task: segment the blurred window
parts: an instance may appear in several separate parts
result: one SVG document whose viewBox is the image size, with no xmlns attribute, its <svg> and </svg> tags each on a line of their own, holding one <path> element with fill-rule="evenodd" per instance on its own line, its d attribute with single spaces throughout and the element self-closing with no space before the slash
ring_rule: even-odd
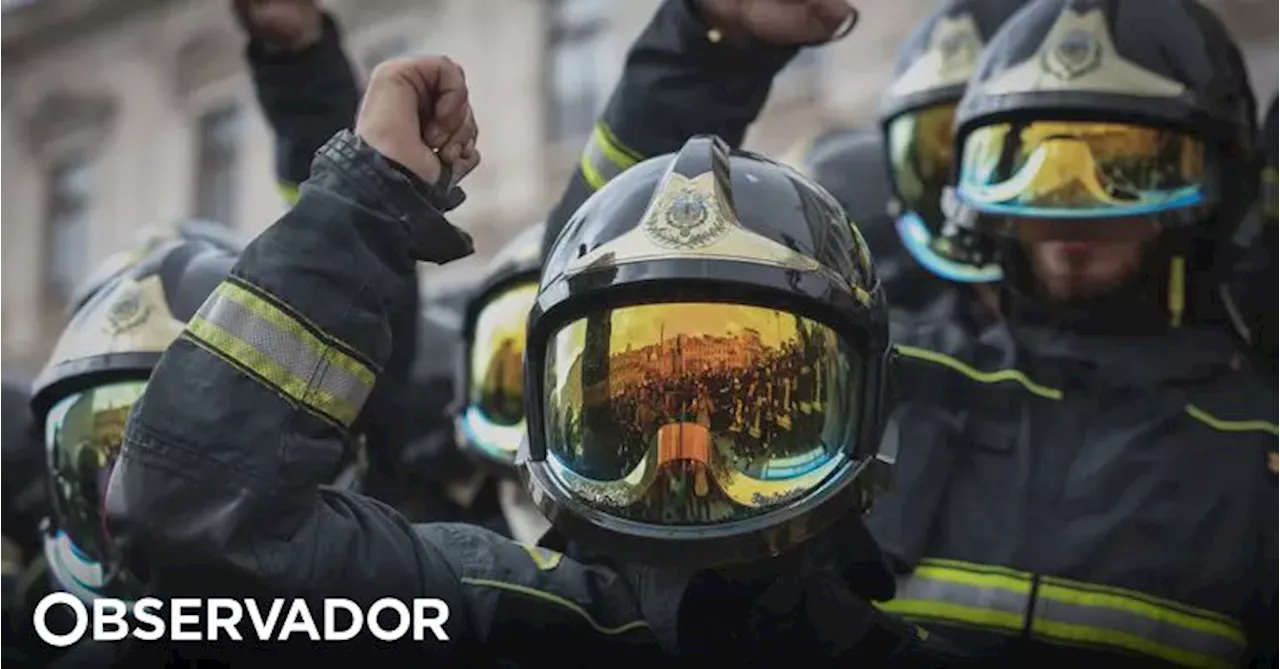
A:
<svg viewBox="0 0 1280 669">
<path fill-rule="evenodd" d="M 87 267 L 90 229 L 89 219 L 94 185 L 94 166 L 85 155 L 74 155 L 60 161 L 49 171 L 48 186 L 48 214 L 46 230 L 47 257 L 46 262 L 47 282 L 52 294 L 63 301 L 70 299 Z"/>
<path fill-rule="evenodd" d="M 548 136 L 553 142 L 587 136 L 604 104 L 610 82 L 606 81 L 608 54 L 606 11 L 610 0 L 548 0 L 550 20 L 549 24 L 547 62 Z"/>
<path fill-rule="evenodd" d="M 216 109 L 202 114 L 197 122 L 198 146 L 196 193 L 194 216 L 229 226 L 235 225 L 234 214 L 238 203 L 239 149 L 241 130 L 241 116 L 238 107 L 229 106 Z"/>
</svg>

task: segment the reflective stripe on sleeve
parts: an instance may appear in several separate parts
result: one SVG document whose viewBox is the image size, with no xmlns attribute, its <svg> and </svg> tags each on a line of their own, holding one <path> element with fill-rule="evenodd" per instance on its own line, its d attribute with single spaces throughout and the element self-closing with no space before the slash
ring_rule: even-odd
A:
<svg viewBox="0 0 1280 669">
<path fill-rule="evenodd" d="M 1017 633 L 1021 631 L 1025 625 L 1031 587 L 1031 575 L 1008 570 L 988 569 L 946 561 L 937 561 L 942 564 L 922 564 L 909 576 L 899 578 L 896 598 L 881 605 L 882 609 L 911 618 L 947 622 Z"/>
<path fill-rule="evenodd" d="M 376 378 L 373 368 L 338 348 L 337 342 L 327 341 L 301 320 L 270 300 L 232 281 L 223 281 L 187 325 L 186 336 L 297 404 L 343 427 L 351 426 L 370 394 Z"/>
<path fill-rule="evenodd" d="M 1277 168 L 1268 168 L 1263 171 L 1262 182 L 1262 190 L 1261 199 L 1263 211 L 1269 219 L 1275 219 L 1280 213 L 1280 206 L 1278 206 L 1278 196 L 1280 196 L 1280 185 L 1278 185 L 1277 172 Z"/>
<path fill-rule="evenodd" d="M 643 159 L 641 155 L 623 145 L 613 134 L 606 124 L 599 122 L 596 126 L 580 160 L 580 168 L 585 179 L 592 190 L 598 190 L 611 180 Z"/>
<path fill-rule="evenodd" d="M 1027 630 L 1031 637 L 1050 643 L 1095 647 L 1157 658 L 1185 667 L 1235 667 L 1248 647 L 1241 625 L 1230 617 L 1137 592 L 1043 576 L 1033 589 L 1034 575 L 1004 568 L 928 558 L 910 575 L 899 579 L 897 598 L 880 605 L 882 609 L 911 619 L 987 629 L 995 632 L 1017 634 Z"/>
<path fill-rule="evenodd" d="M 1240 625 L 1227 617 L 1163 600 L 1157 601 L 1139 594 L 1046 579 L 1038 590 L 1032 625 L 1032 635 L 1044 639 L 1076 644 L 1113 647 L 1162 659 L 1185 667 L 1236 667 L 1248 647 Z"/>
</svg>

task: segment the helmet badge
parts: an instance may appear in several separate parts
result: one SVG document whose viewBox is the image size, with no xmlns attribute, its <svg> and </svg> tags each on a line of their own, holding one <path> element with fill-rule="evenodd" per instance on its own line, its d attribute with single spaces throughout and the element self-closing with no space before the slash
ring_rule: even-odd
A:
<svg viewBox="0 0 1280 669">
<path fill-rule="evenodd" d="M 671 174 L 672 181 L 666 190 L 659 195 L 660 200 L 645 225 L 645 231 L 654 243 L 662 247 L 674 250 L 687 250 L 707 247 L 716 242 L 728 232 L 731 225 L 727 217 L 723 215 L 715 194 L 710 188 L 712 181 L 708 179 L 695 180 L 686 178 L 678 174 Z"/>
<path fill-rule="evenodd" d="M 144 323 L 150 315 L 150 310 L 136 284 L 131 284 L 124 289 L 123 294 L 119 295 L 106 315 L 105 329 L 112 335 L 117 335 L 128 331 Z"/>
<path fill-rule="evenodd" d="M 1055 46 L 1042 52 L 1042 63 L 1045 71 L 1063 81 L 1071 80 L 1098 69 L 1102 60 L 1102 42 L 1088 29 L 1079 27 L 1065 31 Z"/>
</svg>

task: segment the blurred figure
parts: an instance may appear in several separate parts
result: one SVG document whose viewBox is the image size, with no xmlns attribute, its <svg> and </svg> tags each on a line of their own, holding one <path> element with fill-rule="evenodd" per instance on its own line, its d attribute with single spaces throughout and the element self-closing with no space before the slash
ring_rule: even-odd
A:
<svg viewBox="0 0 1280 669">
<path fill-rule="evenodd" d="M 456 420 L 459 447 L 476 462 L 483 481 L 476 482 L 484 499 L 473 502 L 473 506 L 488 508 L 495 519 L 483 525 L 523 543 L 536 544 L 550 526 L 532 502 L 517 475 L 517 453 L 526 436 L 524 365 L 526 326 L 536 296 L 540 267 L 540 249 L 545 227 L 541 224 L 529 227 L 509 241 L 490 263 L 485 278 L 467 304 L 464 313 L 460 403 L 462 407 Z"/>
<path fill-rule="evenodd" d="M 33 635 L 31 609 L 48 592 L 69 592 L 89 605 L 98 596 L 132 600 L 145 595 L 147 575 L 134 573 L 122 560 L 120 547 L 101 516 L 108 481 L 123 444 L 125 425 L 130 411 L 142 395 L 151 372 L 186 323 L 199 318 L 196 312 L 216 285 L 226 278 L 237 257 L 224 248 L 201 240 L 174 239 L 157 245 L 101 287 L 73 317 L 33 386 L 30 409 L 43 433 L 42 447 L 51 513 L 40 525 L 42 548 L 41 573 L 30 572 L 22 600 L 24 625 L 17 631 L 34 658 L 58 667 L 105 666 L 114 654 L 113 645 L 85 641 L 69 649 L 53 649 Z M 335 489 L 359 489 L 365 463 L 361 436 L 346 445 L 344 455 L 327 480 Z M 50 629 L 65 634 L 73 623 L 64 607 L 53 608 Z"/>
<path fill-rule="evenodd" d="M 1276 292 L 1270 287 L 1280 281 L 1280 266 L 1277 255 L 1280 242 L 1277 238 L 1277 102 L 1274 96 L 1259 136 L 1257 160 L 1260 174 L 1259 202 L 1242 220 L 1237 230 L 1232 234 L 1223 270 L 1232 274 L 1224 284 L 1220 300 L 1227 308 L 1232 326 L 1245 344 L 1256 367 L 1275 377 L 1277 373 L 1277 322 L 1280 318 L 1277 313 Z"/>
<path fill-rule="evenodd" d="M 0 466 L 3 519 L 0 523 L 4 530 L 0 565 L 3 569 L 3 636 L 0 640 L 3 648 L 3 661 L 6 666 L 33 666 L 35 661 L 31 654 L 39 642 L 31 637 L 29 620 L 32 602 L 28 602 L 28 583 L 42 573 L 41 548 L 39 522 L 46 517 L 48 506 L 45 491 L 45 470 L 42 450 L 30 412 L 30 381 L 6 372 L 3 377 L 1 424 L 3 428 L 3 462 Z"/>
<path fill-rule="evenodd" d="M 110 645 L 87 641 L 67 649 L 52 648 L 36 637 L 31 625 L 33 607 L 49 592 L 67 591 L 88 604 L 102 596 L 132 600 L 141 595 L 142 583 L 121 564 L 115 542 L 106 532 L 101 512 L 107 480 L 122 445 L 125 422 L 154 365 L 211 289 L 225 276 L 236 256 L 202 241 L 170 241 L 159 244 L 140 259 L 102 284 L 72 318 L 34 384 L 29 408 L 40 431 L 51 512 L 40 527 L 42 560 L 26 580 L 18 639 L 37 666 L 107 666 L 112 653 Z M 56 633 L 66 633 L 74 623 L 65 607 L 52 608 L 49 626 Z"/>
<path fill-rule="evenodd" d="M 944 219 L 938 202 L 950 177 L 954 110 L 986 42 L 1009 16 L 1025 4 L 1025 0 L 949 0 L 918 26 L 898 50 L 894 81 L 882 97 L 879 131 L 845 129 L 826 132 L 809 141 L 801 159 L 804 169 L 833 193 L 866 236 L 895 314 L 918 315 L 941 297 L 956 294 L 962 283 L 979 287 L 1000 280 L 999 264 L 991 263 L 978 267 L 953 257 L 952 245 L 964 241 L 959 235 L 942 236 Z M 986 300 L 991 300 L 990 289 L 979 289 Z"/>
<path fill-rule="evenodd" d="M 767 98 L 773 79 L 802 48 L 843 38 L 856 26 L 857 14 L 845 0 L 822 0 L 811 3 L 793 3 L 786 0 L 665 0 L 630 49 L 621 76 L 595 128 L 569 185 L 548 217 L 543 247 L 544 255 L 574 211 L 608 181 L 648 157 L 675 151 L 692 135 L 715 134 L 733 147 L 740 147 L 749 125 L 757 118 Z"/>
<path fill-rule="evenodd" d="M 1212 263 L 1254 195 L 1255 182 L 1237 176 L 1252 166 L 1256 110 L 1239 50 L 1215 15 L 1193 0 L 1036 0 L 1012 17 L 990 41 L 957 109 L 952 189 L 944 200 L 948 218 L 989 247 L 1003 274 L 997 322 L 969 334 L 945 318 L 904 330 L 898 342 L 905 400 L 891 423 L 898 445 L 895 487 L 870 513 L 868 524 L 900 571 L 896 598 L 885 606 L 946 635 L 997 666 L 1274 666 L 1277 643 L 1276 385 L 1235 369 L 1234 343 L 1217 324 L 1198 322 L 1195 295 L 1213 294 Z"/>
<path fill-rule="evenodd" d="M 343 50 L 341 34 L 335 20 L 321 10 L 316 0 L 230 0 L 233 13 L 249 41 L 245 53 L 258 101 L 275 137 L 276 173 L 282 195 L 291 203 L 298 198 L 297 187 L 307 177 L 315 151 L 336 132 L 351 125 L 360 99 L 361 91 L 353 68 Z"/>
</svg>

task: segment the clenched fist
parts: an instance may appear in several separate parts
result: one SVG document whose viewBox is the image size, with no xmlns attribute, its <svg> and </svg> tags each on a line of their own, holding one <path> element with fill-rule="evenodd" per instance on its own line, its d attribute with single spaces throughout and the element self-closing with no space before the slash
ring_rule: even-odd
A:
<svg viewBox="0 0 1280 669">
<path fill-rule="evenodd" d="M 475 146 L 478 129 L 470 104 L 462 68 L 445 56 L 418 56 L 387 61 L 377 67 L 372 74 L 356 120 L 355 133 L 385 157 L 400 164 L 428 183 L 447 188 L 454 185 L 478 165 L 480 158 Z M 448 183 L 438 183 L 447 170 Z"/>
<path fill-rule="evenodd" d="M 233 11 L 242 29 L 252 38 L 284 51 L 300 51 L 320 40 L 323 33 L 323 17 L 316 0 L 232 0 Z"/>
<path fill-rule="evenodd" d="M 694 0 L 707 23 L 733 40 L 753 39 L 775 46 L 804 46 L 821 44 L 842 37 L 851 30 L 857 19 L 857 11 L 845 0 Z"/>
</svg>

